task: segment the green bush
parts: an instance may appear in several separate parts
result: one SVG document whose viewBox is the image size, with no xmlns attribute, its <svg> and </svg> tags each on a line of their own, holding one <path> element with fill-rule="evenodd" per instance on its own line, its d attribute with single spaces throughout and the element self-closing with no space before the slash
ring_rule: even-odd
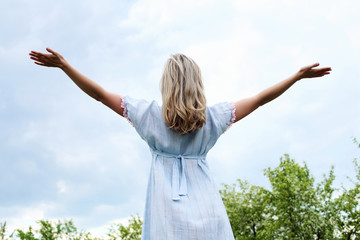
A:
<svg viewBox="0 0 360 240">
<path fill-rule="evenodd" d="M 286 154 L 280 159 L 279 165 L 273 169 L 269 168 L 265 169 L 265 173 L 271 184 L 270 190 L 257 186 L 251 185 L 246 181 L 238 179 L 236 184 L 224 186 L 220 193 L 223 199 L 236 240 L 269 240 L 296 239 L 307 240 L 311 239 L 338 240 L 349 240 L 360 239 L 360 163 L 357 157 L 353 161 L 357 179 L 353 180 L 353 187 L 349 189 L 342 188 L 337 197 L 333 197 L 336 190 L 333 186 L 335 178 L 333 166 L 320 183 L 316 184 L 306 164 L 300 165 Z M 6 222 L 0 223 L 0 240 L 53 240 L 57 239 L 76 240 L 141 240 L 142 219 L 137 215 L 131 217 L 127 226 L 120 224 L 115 224 L 110 227 L 107 236 L 103 238 L 93 237 L 90 232 L 80 231 L 76 228 L 71 220 L 55 221 L 41 220 L 37 222 L 39 230 L 35 230 L 31 226 L 26 230 L 17 229 L 7 236 Z M 354 138 L 354 142 L 360 150 L 360 143 Z"/>
<path fill-rule="evenodd" d="M 337 239 L 360 239 L 360 164 L 357 158 L 353 160 L 357 179 L 351 181 L 355 184 L 351 189 L 344 189 L 334 198 L 335 189 L 333 185 L 335 178 L 333 166 L 320 183 L 316 185 L 315 181 L 306 164 L 301 166 L 286 154 L 280 158 L 280 165 L 273 169 L 267 167 L 265 174 L 271 183 L 271 190 L 267 190 L 261 187 L 251 185 L 245 181 L 238 179 L 237 184 L 229 185 L 224 185 L 224 189 L 220 191 L 231 223 L 236 240 L 265 239 L 324 239 L 328 240 Z M 360 144 L 354 139 L 355 144 L 360 150 Z"/>
</svg>

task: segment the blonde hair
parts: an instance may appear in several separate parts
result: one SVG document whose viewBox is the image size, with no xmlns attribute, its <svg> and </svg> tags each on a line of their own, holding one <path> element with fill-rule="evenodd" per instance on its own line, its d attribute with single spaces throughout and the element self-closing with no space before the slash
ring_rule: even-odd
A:
<svg viewBox="0 0 360 240">
<path fill-rule="evenodd" d="M 163 75 L 161 79 L 161 88 L 163 105 L 162 106 L 162 115 L 165 122 L 170 128 L 181 134 L 185 134 L 202 128 L 202 127 L 206 122 L 206 99 L 204 93 L 200 69 L 196 63 L 190 58 L 182 54 L 175 54 L 170 56 L 167 62 L 166 62 Z"/>
</svg>

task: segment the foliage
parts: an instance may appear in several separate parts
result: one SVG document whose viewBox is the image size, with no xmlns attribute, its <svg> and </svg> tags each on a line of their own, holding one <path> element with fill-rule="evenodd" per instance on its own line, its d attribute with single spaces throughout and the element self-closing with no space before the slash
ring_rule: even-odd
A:
<svg viewBox="0 0 360 240">
<path fill-rule="evenodd" d="M 319 240 L 349 240 L 360 239 L 360 160 L 356 158 L 353 160 L 356 176 L 352 181 L 353 187 L 349 189 L 343 188 L 339 190 L 332 187 L 335 179 L 333 166 L 328 173 L 317 185 L 306 164 L 300 165 L 286 153 L 280 160 L 279 165 L 273 169 L 269 168 L 265 169 L 265 173 L 271 185 L 271 190 L 258 186 L 251 185 L 246 181 L 238 179 L 236 184 L 226 185 L 220 192 L 229 217 L 236 240 L 271 240 L 294 239 L 306 240 L 310 239 Z M 55 222 L 44 220 L 38 221 L 36 230 L 30 226 L 27 230 L 16 229 L 9 237 L 6 233 L 6 222 L 0 222 L 0 240 L 53 240 L 57 239 L 76 240 L 117 240 L 141 240 L 142 221 L 138 215 L 131 217 L 128 225 L 115 224 L 110 227 L 106 238 L 91 237 L 91 233 L 77 230 L 72 221 L 59 221 Z M 354 138 L 354 142 L 360 150 L 360 143 Z M 334 193 L 338 193 L 336 198 Z"/>
<path fill-rule="evenodd" d="M 71 220 L 59 221 L 41 220 L 37 222 L 39 226 L 39 230 L 35 230 L 30 226 L 27 231 L 22 230 L 17 228 L 14 233 L 9 236 L 14 238 L 11 239 L 30 240 L 54 240 L 58 239 L 77 240 L 90 240 L 90 233 L 82 231 L 78 231 Z"/>
<path fill-rule="evenodd" d="M 66 240 L 102 240 L 106 238 L 92 237 L 90 233 L 83 231 L 79 231 L 74 225 L 72 220 L 56 221 L 41 220 L 37 222 L 39 230 L 34 230 L 34 228 L 30 226 L 28 230 L 16 229 L 8 238 L 6 235 L 6 222 L 0 224 L 0 240 L 59 240 L 57 239 Z M 141 232 L 142 220 L 137 216 L 133 217 L 129 220 L 129 225 L 126 227 L 121 224 L 115 224 L 109 229 L 108 238 L 105 239 L 113 240 L 117 239 L 122 240 L 140 240 Z"/>
<path fill-rule="evenodd" d="M 2 223 L 0 221 L 0 239 L 2 240 L 6 240 L 8 239 L 5 234 L 6 232 L 6 222 Z"/>
<path fill-rule="evenodd" d="M 335 231 L 336 217 L 339 213 L 336 207 L 335 200 L 333 195 L 336 189 L 332 187 L 333 182 L 335 179 L 334 171 L 334 167 L 332 167 L 328 175 L 329 176 L 324 175 L 324 180 L 316 187 L 317 198 L 319 201 L 316 207 L 316 209 L 319 215 L 319 221 L 317 224 L 317 228 L 315 233 L 316 235 L 316 239 L 335 239 L 334 236 Z"/>
<path fill-rule="evenodd" d="M 255 186 L 250 186 L 248 182 L 238 179 L 238 185 L 235 184 L 231 185 L 224 185 L 224 189 L 220 191 L 230 220 L 233 232 L 237 236 L 236 240 L 255 239 L 264 239 L 265 233 L 266 235 L 265 220 L 269 211 L 268 205 L 269 201 L 268 195 L 269 195 L 268 191 L 261 187 Z"/>
<path fill-rule="evenodd" d="M 111 225 L 110 231 L 108 234 L 111 240 L 121 239 L 122 240 L 140 240 L 141 238 L 142 225 L 142 221 L 140 217 L 138 216 L 131 216 L 133 217 L 129 220 L 129 224 L 126 228 L 124 225 L 120 224 L 116 224 L 112 226 Z"/>
<path fill-rule="evenodd" d="M 343 188 L 336 198 L 333 194 L 338 190 L 332 186 L 335 179 L 333 166 L 320 183 L 316 184 L 306 164 L 301 166 L 286 153 L 280 160 L 279 166 L 273 169 L 267 167 L 265 174 L 271 183 L 271 190 L 267 190 L 261 187 L 251 185 L 245 181 L 238 179 L 237 184 L 229 185 L 224 185 L 224 189 L 220 191 L 231 223 L 236 240 L 271 239 L 324 239 L 328 240 L 337 239 L 360 239 L 360 159 L 353 159 L 356 173 L 356 179 L 352 181 L 355 187 L 348 189 Z M 360 143 L 354 138 L 355 143 L 360 150 Z"/>
<path fill-rule="evenodd" d="M 357 157 L 353 161 L 355 167 L 356 173 L 356 179 L 352 181 L 354 183 L 354 187 L 351 189 L 347 189 L 343 188 L 343 192 L 336 200 L 336 207 L 339 212 L 337 216 L 337 224 L 339 231 L 340 236 L 341 234 L 341 239 L 359 239 L 360 235 L 360 161 Z M 354 143 L 360 148 L 359 142 L 354 138 Z"/>
<path fill-rule="evenodd" d="M 269 224 L 273 237 L 276 239 L 284 237 L 290 239 L 312 239 L 316 227 L 319 220 L 319 215 L 317 214 L 316 207 L 318 203 L 316 196 L 316 192 L 314 188 L 314 178 L 310 176 L 310 172 L 306 165 L 303 167 L 299 165 L 292 159 L 290 159 L 289 155 L 284 155 L 284 158 L 280 158 L 280 165 L 273 170 L 269 168 L 265 171 L 265 175 L 269 178 L 272 187 L 270 204 L 271 208 L 271 218 L 269 218 Z"/>
</svg>

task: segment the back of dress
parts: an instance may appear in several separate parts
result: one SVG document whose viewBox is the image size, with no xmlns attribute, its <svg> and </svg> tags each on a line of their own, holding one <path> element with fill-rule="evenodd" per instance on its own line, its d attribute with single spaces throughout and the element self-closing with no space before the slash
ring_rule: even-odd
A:
<svg viewBox="0 0 360 240">
<path fill-rule="evenodd" d="M 225 209 L 218 191 L 211 176 L 206 160 L 206 154 L 214 145 L 219 137 L 231 124 L 234 120 L 234 107 L 231 103 L 223 102 L 207 108 L 206 124 L 199 130 L 184 135 L 180 135 L 168 127 L 162 119 L 161 107 L 154 101 L 150 102 L 134 99 L 127 96 L 122 98 L 122 105 L 124 109 L 124 115 L 132 124 L 141 137 L 149 146 L 152 153 L 152 161 L 148 185 L 142 237 L 143 240 L 153 239 L 160 240 L 182 240 L 187 239 L 226 240 L 234 239 Z"/>
</svg>

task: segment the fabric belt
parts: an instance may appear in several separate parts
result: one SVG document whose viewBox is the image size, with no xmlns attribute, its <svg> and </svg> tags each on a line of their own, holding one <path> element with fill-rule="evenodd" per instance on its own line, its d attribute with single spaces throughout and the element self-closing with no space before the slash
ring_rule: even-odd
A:
<svg viewBox="0 0 360 240">
<path fill-rule="evenodd" d="M 205 159 L 205 156 L 201 156 L 179 155 L 175 155 L 158 151 L 154 150 L 151 150 L 153 154 L 158 155 L 169 158 L 175 158 L 172 168 L 172 200 L 176 201 L 180 200 L 180 196 L 185 196 L 188 194 L 187 189 L 187 182 L 185 174 L 185 165 L 186 159 L 192 160 Z"/>
</svg>

